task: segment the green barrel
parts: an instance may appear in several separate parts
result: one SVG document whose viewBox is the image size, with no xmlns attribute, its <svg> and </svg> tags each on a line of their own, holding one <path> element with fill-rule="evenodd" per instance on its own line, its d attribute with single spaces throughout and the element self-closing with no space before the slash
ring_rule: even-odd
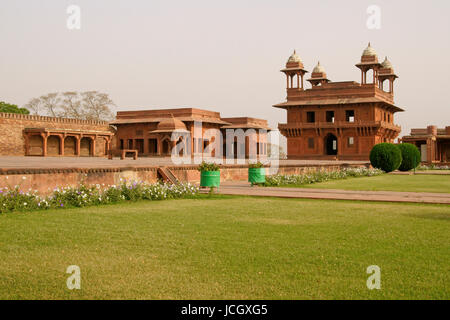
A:
<svg viewBox="0 0 450 320">
<path fill-rule="evenodd" d="M 202 171 L 201 174 L 200 186 L 203 187 L 219 187 L 220 183 L 220 171 Z"/>
<path fill-rule="evenodd" d="M 248 182 L 253 183 L 251 184 L 265 183 L 265 168 L 249 168 L 248 171 Z"/>
</svg>

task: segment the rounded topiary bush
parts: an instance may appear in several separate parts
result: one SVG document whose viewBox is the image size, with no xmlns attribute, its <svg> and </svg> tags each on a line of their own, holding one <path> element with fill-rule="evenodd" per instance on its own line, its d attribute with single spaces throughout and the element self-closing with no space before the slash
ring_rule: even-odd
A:
<svg viewBox="0 0 450 320">
<path fill-rule="evenodd" d="M 370 161 L 373 167 L 380 169 L 386 172 L 390 172 L 398 169 L 402 161 L 402 155 L 400 149 L 396 145 L 389 143 L 382 143 L 375 145 L 372 149 L 370 153 Z"/>
<path fill-rule="evenodd" d="M 421 155 L 419 150 L 415 145 L 408 143 L 403 143 L 396 146 L 400 149 L 402 156 L 402 161 L 400 166 L 398 169 L 401 171 L 408 171 L 413 169 L 417 167 L 420 163 L 421 159 Z"/>
</svg>

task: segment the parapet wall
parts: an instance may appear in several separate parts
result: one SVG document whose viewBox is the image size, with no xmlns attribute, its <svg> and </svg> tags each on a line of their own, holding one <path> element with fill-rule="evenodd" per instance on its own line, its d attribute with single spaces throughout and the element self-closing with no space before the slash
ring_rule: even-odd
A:
<svg viewBox="0 0 450 320">
<path fill-rule="evenodd" d="M 42 194 L 47 194 L 57 187 L 72 186 L 76 186 L 82 183 L 90 185 L 100 184 L 101 185 L 119 185 L 123 180 L 132 181 L 141 181 L 150 183 L 154 183 L 158 181 L 158 167 L 131 167 L 109 168 L 90 168 L 86 169 L 76 168 L 46 169 L 0 169 L 0 188 L 8 187 L 13 188 L 18 185 L 22 191 L 35 190 Z M 279 167 L 278 174 L 298 174 L 310 171 L 323 170 L 332 171 L 350 167 L 366 167 L 369 165 L 359 164 L 352 165 L 346 164 L 333 164 L 329 165 L 283 165 Z M 221 181 L 247 181 L 248 175 L 248 167 L 244 165 L 234 165 L 221 167 Z M 175 167 L 168 167 L 181 182 L 199 183 L 200 179 L 200 173 L 197 169 L 197 166 L 179 166 Z"/>
</svg>

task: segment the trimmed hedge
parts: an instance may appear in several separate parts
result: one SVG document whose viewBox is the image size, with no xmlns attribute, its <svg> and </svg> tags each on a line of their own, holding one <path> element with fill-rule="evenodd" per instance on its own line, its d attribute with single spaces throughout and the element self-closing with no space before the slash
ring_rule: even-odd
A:
<svg viewBox="0 0 450 320">
<path fill-rule="evenodd" d="M 420 163 L 421 159 L 421 155 L 419 150 L 415 145 L 408 143 L 404 143 L 397 145 L 397 146 L 401 152 L 402 156 L 402 161 L 400 166 L 398 169 L 401 171 L 409 171 L 417 167 Z"/>
<path fill-rule="evenodd" d="M 375 145 L 372 149 L 370 153 L 370 161 L 373 167 L 380 169 L 388 173 L 397 170 L 400 166 L 402 162 L 402 154 L 399 148 L 395 145 L 391 143 L 382 143 Z"/>
</svg>

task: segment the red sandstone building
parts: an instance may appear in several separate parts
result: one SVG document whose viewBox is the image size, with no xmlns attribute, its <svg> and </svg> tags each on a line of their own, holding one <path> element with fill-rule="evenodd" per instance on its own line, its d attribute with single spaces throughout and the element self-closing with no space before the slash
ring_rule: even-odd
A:
<svg viewBox="0 0 450 320">
<path fill-rule="evenodd" d="M 368 160 L 370 151 L 375 144 L 383 142 L 392 142 L 399 134 L 401 130 L 400 126 L 394 124 L 394 114 L 404 110 L 394 105 L 394 82 L 397 77 L 391 64 L 387 58 L 380 64 L 376 52 L 370 45 L 362 53 L 361 62 L 355 65 L 361 70 L 361 84 L 353 81 L 333 82 L 329 80 L 323 67 L 318 63 L 308 80 L 312 88 L 306 89 L 304 85 L 304 78 L 307 72 L 300 58 L 295 51 L 288 60 L 285 69 L 281 70 L 286 76 L 287 101 L 273 106 L 287 110 L 287 123 L 279 125 L 279 130 L 287 139 L 287 153 L 289 159 L 328 159 L 351 160 Z"/>
<path fill-rule="evenodd" d="M 74 119 L 7 113 L 0 113 L 0 130 L 1 134 L 0 155 L 13 156 L 57 156 L 61 157 L 66 156 L 95 156 L 104 157 L 109 151 L 114 134 L 107 122 L 101 121 L 82 120 Z"/>
<path fill-rule="evenodd" d="M 437 164 L 450 163 L 450 126 L 440 129 L 435 126 L 429 126 L 424 129 L 412 129 L 410 135 L 403 136 L 401 140 L 405 143 L 410 143 L 416 145 L 421 152 L 421 161 L 431 164 Z"/>
<path fill-rule="evenodd" d="M 246 117 L 228 118 L 221 118 L 220 113 L 211 111 L 192 108 L 171 109 L 118 112 L 116 120 L 110 123 L 102 121 L 96 121 L 5 113 L 0 113 L 0 130 L 2 137 L 0 147 L 0 155 L 11 156 L 48 156 L 65 157 L 69 156 L 104 157 L 112 153 L 120 154 L 121 150 L 137 150 L 139 156 L 170 156 L 174 147 L 183 145 L 185 154 L 193 156 L 221 156 L 218 152 L 223 150 L 224 157 L 230 151 L 235 158 L 248 158 L 252 155 L 256 155 L 260 160 L 267 156 L 267 132 L 270 130 L 266 120 Z M 222 150 L 215 150 L 211 144 L 211 154 L 206 154 L 207 148 L 213 141 L 215 145 L 222 146 Z M 172 135 L 175 132 L 180 135 L 178 141 L 172 141 Z M 217 137 L 208 135 L 210 129 L 216 129 Z M 232 136 L 228 146 L 225 139 L 231 131 Z M 234 135 L 240 131 L 244 134 L 241 139 Z M 216 144 L 214 139 L 221 139 L 220 143 Z M 187 136 L 189 141 L 183 141 Z"/>
<path fill-rule="evenodd" d="M 116 120 L 110 123 L 117 128 L 115 150 L 133 149 L 138 150 L 139 156 L 171 156 L 173 148 L 183 140 L 183 134 L 187 134 L 189 141 L 185 141 L 184 148 L 190 156 L 203 155 L 208 145 L 217 138 L 205 135 L 209 129 L 216 129 L 222 136 L 223 155 L 226 155 L 227 146 L 226 141 L 227 129 L 234 130 L 242 129 L 245 133 L 249 129 L 254 129 L 254 134 L 245 136 L 245 141 L 239 142 L 235 136 L 228 148 L 234 148 L 232 152 L 235 158 L 239 153 L 239 147 L 242 157 L 249 158 L 252 146 L 256 146 L 255 154 L 260 158 L 267 156 L 267 137 L 268 125 L 266 120 L 245 117 L 231 118 L 221 118 L 220 113 L 211 111 L 192 108 L 180 108 L 176 109 L 166 109 L 118 112 Z M 176 131 L 180 136 L 180 140 L 172 141 L 172 135 Z M 211 156 L 216 156 L 217 150 L 213 150 Z M 201 125 L 196 127 L 196 123 Z"/>
</svg>

